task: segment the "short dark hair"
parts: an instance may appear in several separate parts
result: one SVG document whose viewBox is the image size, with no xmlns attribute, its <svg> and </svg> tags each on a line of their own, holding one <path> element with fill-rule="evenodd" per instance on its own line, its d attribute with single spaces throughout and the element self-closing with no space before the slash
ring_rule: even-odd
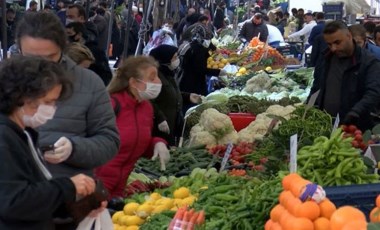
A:
<svg viewBox="0 0 380 230">
<path fill-rule="evenodd" d="M 374 39 L 376 38 L 376 34 L 379 33 L 380 33 L 380 26 L 376 26 L 373 33 Z"/>
<path fill-rule="evenodd" d="M 78 12 L 78 16 L 83 16 L 84 19 L 87 19 L 85 8 L 81 5 L 77 4 L 72 4 L 68 6 L 68 9 L 72 9 L 76 8 Z"/>
<path fill-rule="evenodd" d="M 32 0 L 29 4 L 29 8 L 30 7 L 34 6 L 38 4 L 37 2 L 33 0 L 33 2 Z"/>
<path fill-rule="evenodd" d="M 260 13 L 255 13 L 253 17 L 253 18 L 258 19 L 263 19 L 263 15 Z"/>
<path fill-rule="evenodd" d="M 285 11 L 284 16 L 288 16 L 289 18 L 290 15 L 287 11 L 286 13 Z"/>
<path fill-rule="evenodd" d="M 21 38 L 25 36 L 29 36 L 33 38 L 39 38 L 49 40 L 54 42 L 60 47 L 63 52 L 66 46 L 66 33 L 64 28 L 58 16 L 51 12 L 41 11 L 31 14 L 25 14 L 19 23 L 16 30 L 16 38 L 19 46 L 22 51 L 20 43 Z"/>
<path fill-rule="evenodd" d="M 304 9 L 303 8 L 299 8 L 298 11 L 299 13 L 300 11 L 304 12 Z"/>
<path fill-rule="evenodd" d="M 62 85 L 62 89 L 60 99 L 64 99 L 70 96 L 72 92 L 72 82 L 64 70 L 59 64 L 40 57 L 30 57 L 18 55 L 5 60 L 0 63 L 0 113 L 8 115 L 15 111 L 18 107 L 23 106 L 25 99 L 35 100 L 44 96 L 53 88 L 58 85 Z"/>
<path fill-rule="evenodd" d="M 102 16 L 104 16 L 106 11 L 104 10 L 106 9 L 101 8 L 97 8 L 95 11 L 96 13 Z"/>
<path fill-rule="evenodd" d="M 84 23 L 76 22 L 72 22 L 68 24 L 67 23 L 66 28 L 74 29 L 73 30 L 76 34 L 78 33 L 82 33 L 80 34 L 84 35 L 86 30 L 84 25 L 82 24 Z"/>
<path fill-rule="evenodd" d="M 350 27 L 348 28 L 353 37 L 359 36 L 363 38 L 365 41 L 366 37 L 366 30 L 363 25 L 359 24 L 355 24 L 355 25 L 348 26 Z"/>
<path fill-rule="evenodd" d="M 327 23 L 323 31 L 323 34 L 332 34 L 338 31 L 339 30 L 346 30 L 348 31 L 347 25 L 342 21 L 336 20 L 338 21 L 334 21 Z"/>
<path fill-rule="evenodd" d="M 52 6 L 48 4 L 45 4 L 44 7 L 44 9 L 52 9 Z"/>
<path fill-rule="evenodd" d="M 6 10 L 6 14 L 13 13 L 11 14 L 15 14 L 15 10 L 11 8 L 9 8 Z"/>
<path fill-rule="evenodd" d="M 370 34 L 374 33 L 375 27 L 376 29 L 376 24 L 374 22 L 370 21 L 366 22 L 363 24 L 363 25 L 367 32 L 372 33 Z"/>
<path fill-rule="evenodd" d="M 324 13 L 322 12 L 317 12 L 316 15 L 316 19 L 319 20 L 325 19 L 324 18 Z"/>
<path fill-rule="evenodd" d="M 282 11 L 278 11 L 274 13 L 276 14 L 275 15 L 282 19 L 284 16 L 283 12 Z"/>
<path fill-rule="evenodd" d="M 293 13 L 297 13 L 298 12 L 297 8 L 292 8 L 291 11 Z"/>
<path fill-rule="evenodd" d="M 203 15 L 199 17 L 198 22 L 207 21 L 210 19 L 206 16 L 204 15 Z"/>
</svg>

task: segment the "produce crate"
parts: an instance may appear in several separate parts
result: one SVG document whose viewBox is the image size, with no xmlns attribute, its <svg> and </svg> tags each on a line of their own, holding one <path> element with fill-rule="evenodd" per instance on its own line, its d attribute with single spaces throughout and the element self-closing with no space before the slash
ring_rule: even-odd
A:
<svg viewBox="0 0 380 230">
<path fill-rule="evenodd" d="M 230 117 L 234 127 L 237 132 L 245 128 L 252 122 L 257 118 L 252 114 L 248 113 L 229 113 L 228 116 Z"/>
<path fill-rule="evenodd" d="M 338 3 L 325 3 L 321 6 L 323 6 L 323 11 L 325 15 L 325 19 L 340 20 L 342 20 L 343 16 L 343 9 L 344 3 L 342 2 Z"/>
<path fill-rule="evenodd" d="M 326 192 L 326 196 L 338 207 L 347 205 L 354 206 L 361 210 L 365 214 L 368 220 L 371 211 L 375 206 L 376 201 L 376 197 L 380 194 L 380 182 L 375 184 L 351 185 L 342 186 L 326 187 L 324 188 Z"/>
<path fill-rule="evenodd" d="M 277 48 L 276 49 L 285 57 L 291 57 L 298 58 L 299 54 L 302 54 L 302 44 L 298 43 L 292 43 L 292 44 L 285 46 L 281 46 Z"/>
</svg>

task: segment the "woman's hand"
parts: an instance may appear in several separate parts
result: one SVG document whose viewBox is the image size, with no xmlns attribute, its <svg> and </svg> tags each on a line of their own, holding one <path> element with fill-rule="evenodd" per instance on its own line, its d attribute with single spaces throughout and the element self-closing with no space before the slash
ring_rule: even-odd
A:
<svg viewBox="0 0 380 230">
<path fill-rule="evenodd" d="M 95 191 L 95 187 L 96 185 L 94 179 L 90 177 L 83 174 L 79 174 L 70 178 L 74 185 L 76 190 L 76 194 L 82 196 L 86 196 L 91 194 Z"/>
<path fill-rule="evenodd" d="M 102 205 L 98 208 L 92 211 L 88 214 L 88 218 L 89 217 L 97 218 L 100 213 L 104 211 L 107 206 L 108 202 L 106 201 L 102 201 L 101 204 Z"/>
</svg>

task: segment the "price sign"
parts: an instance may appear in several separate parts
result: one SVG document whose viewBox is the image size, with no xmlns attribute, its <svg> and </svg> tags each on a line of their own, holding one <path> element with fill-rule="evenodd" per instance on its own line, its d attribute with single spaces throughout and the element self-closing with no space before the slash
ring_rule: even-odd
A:
<svg viewBox="0 0 380 230">
<path fill-rule="evenodd" d="M 309 100 L 307 104 L 308 109 L 309 108 L 313 107 L 320 92 L 320 90 L 316 91 L 313 95 L 311 95 Z"/>
<path fill-rule="evenodd" d="M 296 134 L 292 136 L 291 135 L 290 142 L 290 172 L 292 173 L 296 173 L 297 171 L 297 143 L 298 135 Z"/>
<path fill-rule="evenodd" d="M 227 165 L 228 160 L 233 148 L 233 144 L 231 143 L 230 142 L 227 146 L 227 148 L 222 161 L 220 170 L 218 171 L 221 172 L 225 169 L 226 163 Z"/>
<path fill-rule="evenodd" d="M 335 120 L 332 131 L 333 132 L 339 127 L 340 119 L 339 113 L 338 113 L 335 119 Z"/>
</svg>

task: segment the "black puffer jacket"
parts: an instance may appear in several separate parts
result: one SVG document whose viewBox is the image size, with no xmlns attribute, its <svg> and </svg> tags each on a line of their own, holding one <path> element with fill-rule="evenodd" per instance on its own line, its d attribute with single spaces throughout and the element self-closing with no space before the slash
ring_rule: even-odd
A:
<svg viewBox="0 0 380 230">
<path fill-rule="evenodd" d="M 356 125 L 362 130 L 366 130 L 373 127 L 375 124 L 370 114 L 372 112 L 378 107 L 380 100 L 380 62 L 371 54 L 366 50 L 356 46 L 352 60 L 352 65 L 345 71 L 342 82 L 341 91 L 341 99 L 339 111 L 339 115 L 342 119 L 351 111 L 359 115 L 359 118 Z M 330 61 L 333 54 L 326 51 L 324 61 L 322 61 L 316 66 L 314 74 L 314 82 L 310 94 L 311 95 L 320 89 L 319 95 L 317 99 L 316 104 L 320 109 L 324 110 L 324 104 L 326 85 L 326 79 L 330 66 Z"/>
</svg>

